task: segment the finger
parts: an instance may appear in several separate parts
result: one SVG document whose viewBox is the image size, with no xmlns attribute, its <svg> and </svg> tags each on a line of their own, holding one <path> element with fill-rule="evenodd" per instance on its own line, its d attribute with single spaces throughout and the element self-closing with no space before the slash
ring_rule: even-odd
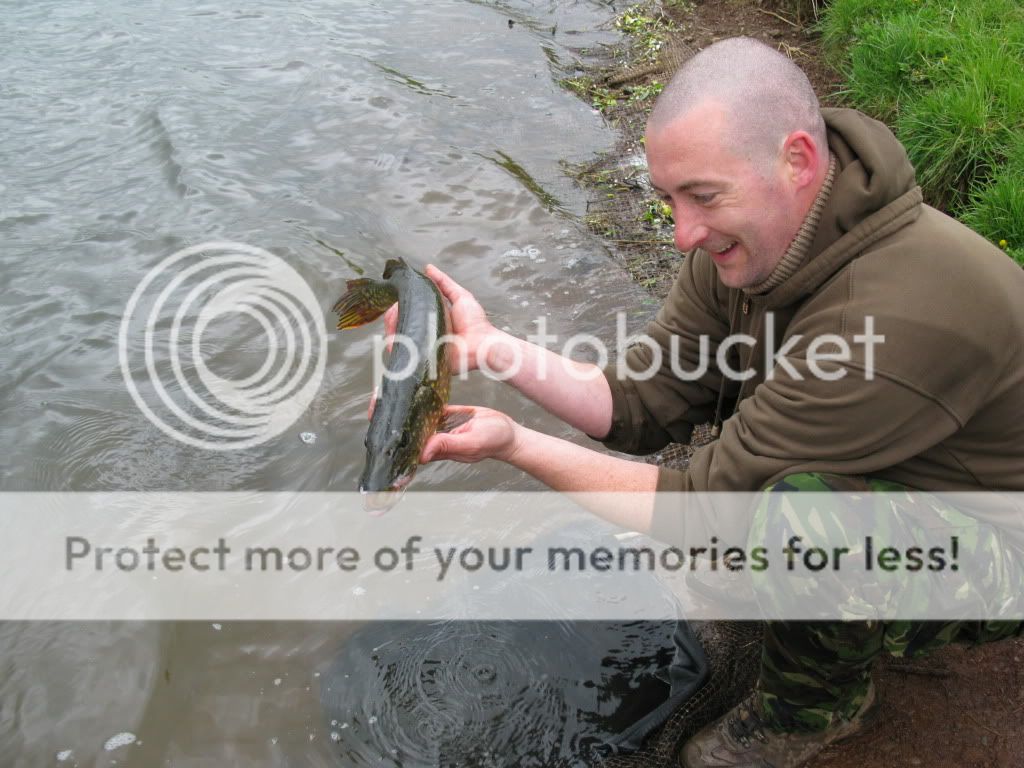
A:
<svg viewBox="0 0 1024 768">
<path fill-rule="evenodd" d="M 397 327 L 398 313 L 398 305 L 396 302 L 384 313 L 385 335 L 393 335 L 395 332 Z"/>
<path fill-rule="evenodd" d="M 368 419 L 372 419 L 373 414 L 375 410 L 378 394 L 378 389 L 379 388 L 375 387 L 372 392 L 370 398 L 367 415 Z"/>
<path fill-rule="evenodd" d="M 457 283 L 450 277 L 435 266 L 431 264 L 426 267 L 427 276 L 433 280 L 443 294 L 450 302 L 455 303 L 458 299 L 471 296 L 470 292 Z"/>
<path fill-rule="evenodd" d="M 474 414 L 481 410 L 479 407 L 469 405 L 447 404 L 444 413 L 446 416 L 450 414 L 460 414 L 465 413 Z"/>
<path fill-rule="evenodd" d="M 445 435 L 435 434 L 429 438 L 421 452 L 419 461 L 422 465 L 434 461 L 436 457 L 444 454 L 447 449 L 447 441 Z"/>
</svg>

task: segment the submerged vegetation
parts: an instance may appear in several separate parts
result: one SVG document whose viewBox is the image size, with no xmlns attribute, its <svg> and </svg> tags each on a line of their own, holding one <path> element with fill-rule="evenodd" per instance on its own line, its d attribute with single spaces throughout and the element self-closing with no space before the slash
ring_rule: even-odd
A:
<svg viewBox="0 0 1024 768">
<path fill-rule="evenodd" d="M 841 96 L 852 105 L 888 123 L 906 148 L 928 202 L 956 215 L 1024 265 L 1024 7 L 1016 0 L 833 0 L 825 9 L 820 25 L 825 50 L 847 81 Z"/>
<path fill-rule="evenodd" d="M 495 150 L 495 157 L 479 153 L 475 153 L 480 157 L 493 163 L 504 170 L 517 180 L 529 193 L 533 195 L 542 206 L 549 211 L 563 210 L 562 204 L 554 195 L 549 192 L 535 179 L 529 173 L 519 162 L 501 150 Z"/>
</svg>

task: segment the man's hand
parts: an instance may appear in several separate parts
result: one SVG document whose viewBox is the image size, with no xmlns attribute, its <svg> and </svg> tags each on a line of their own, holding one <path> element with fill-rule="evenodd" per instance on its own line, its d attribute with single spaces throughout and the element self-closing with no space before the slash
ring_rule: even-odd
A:
<svg viewBox="0 0 1024 768">
<path fill-rule="evenodd" d="M 500 343 L 504 335 L 495 328 L 487 318 L 485 311 L 472 294 L 435 266 L 431 264 L 426 267 L 426 275 L 435 282 L 442 294 L 451 304 L 451 332 L 463 340 L 466 354 L 465 370 L 473 370 L 480 367 L 482 356 L 486 354 L 488 349 Z M 454 372 L 462 372 L 461 361 L 453 360 Z"/>
<path fill-rule="evenodd" d="M 464 463 L 475 463 L 488 458 L 510 461 L 516 450 L 516 439 L 519 427 L 510 417 L 498 411 L 482 407 L 464 406 L 447 406 L 445 417 L 460 417 L 466 420 L 449 432 L 435 434 L 427 442 L 421 454 L 420 462 L 425 463 L 436 460 L 452 460 Z"/>
<path fill-rule="evenodd" d="M 561 420 L 595 437 L 607 436 L 611 428 L 612 408 L 611 390 L 601 371 L 591 364 L 575 362 L 552 351 L 517 338 L 494 327 L 482 307 L 472 294 L 433 265 L 427 265 L 426 273 L 451 305 L 451 332 L 458 340 L 450 345 L 449 353 L 453 374 L 483 368 L 515 388 Z M 397 326 L 397 306 L 389 309 L 385 315 L 386 332 L 393 336 Z"/>
<path fill-rule="evenodd" d="M 507 336 L 496 329 L 487 318 L 486 312 L 473 295 L 434 265 L 428 265 L 424 272 L 436 285 L 450 305 L 451 328 L 449 333 L 460 338 L 462 350 L 458 348 L 460 342 L 450 345 L 450 356 L 453 373 L 457 374 L 479 368 L 484 355 L 504 343 L 508 345 Z M 384 316 L 386 334 L 391 337 L 397 329 L 398 309 L 397 303 L 387 310 Z"/>
<path fill-rule="evenodd" d="M 503 413 L 486 408 L 467 406 L 448 406 L 446 416 L 469 418 L 449 432 L 435 434 L 426 443 L 420 457 L 422 463 L 438 460 L 452 460 L 464 463 L 473 463 L 489 458 L 503 461 L 526 472 L 556 491 L 573 494 L 578 502 L 605 519 L 632 530 L 646 531 L 650 529 L 659 470 L 653 465 L 633 462 L 593 451 L 565 440 L 540 433 L 519 425 Z"/>
</svg>

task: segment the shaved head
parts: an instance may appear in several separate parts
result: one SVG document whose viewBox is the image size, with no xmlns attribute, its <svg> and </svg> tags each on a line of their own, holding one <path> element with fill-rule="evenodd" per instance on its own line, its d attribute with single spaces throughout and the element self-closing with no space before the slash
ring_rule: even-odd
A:
<svg viewBox="0 0 1024 768">
<path fill-rule="evenodd" d="M 805 73 L 786 56 L 755 39 L 740 37 L 717 42 L 701 51 L 684 63 L 658 98 L 648 122 L 648 134 L 657 133 L 701 106 L 718 106 L 727 117 L 727 128 L 721 138 L 733 151 L 757 167 L 766 168 L 777 159 L 787 136 L 796 131 L 805 131 L 821 149 L 826 147 L 826 133 L 817 97 Z"/>
</svg>

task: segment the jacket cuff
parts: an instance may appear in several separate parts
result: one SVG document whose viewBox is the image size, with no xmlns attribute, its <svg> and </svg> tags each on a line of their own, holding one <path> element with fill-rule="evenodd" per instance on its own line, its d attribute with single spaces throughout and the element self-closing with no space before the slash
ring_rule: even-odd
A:
<svg viewBox="0 0 1024 768">
<path fill-rule="evenodd" d="M 609 366 L 602 371 L 610 390 L 612 401 L 611 428 L 606 436 L 587 435 L 592 439 L 601 442 L 609 449 L 627 453 L 634 452 L 638 443 L 638 427 L 635 423 L 634 411 L 630 406 L 632 402 L 639 405 L 639 397 L 631 382 L 618 379 L 614 374 L 614 366 Z"/>
<path fill-rule="evenodd" d="M 659 467 L 655 498 L 655 504 L 652 517 L 650 536 L 660 541 L 679 546 L 683 543 L 686 524 L 683 512 L 678 505 L 678 498 L 675 494 L 686 490 L 687 480 L 686 472 Z"/>
</svg>

